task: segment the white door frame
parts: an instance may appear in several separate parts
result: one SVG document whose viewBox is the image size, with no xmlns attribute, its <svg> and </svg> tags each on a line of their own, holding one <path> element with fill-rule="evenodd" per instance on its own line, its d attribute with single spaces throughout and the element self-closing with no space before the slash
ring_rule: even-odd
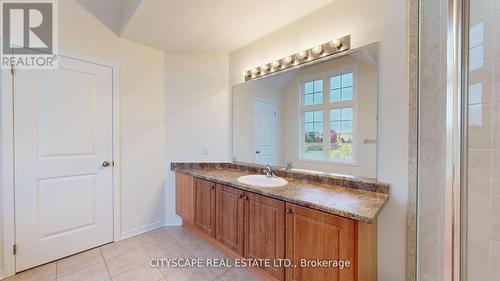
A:
<svg viewBox="0 0 500 281">
<path fill-rule="evenodd" d="M 3 276 L 0 270 L 0 279 L 9 277 L 15 274 L 15 256 L 12 250 L 15 240 L 15 229 L 14 164 L 14 134 L 13 89 L 11 73 L 7 70 L 1 70 L 0 108 L 1 148 L 0 154 L 1 156 L 1 180 L 0 185 L 2 192 L 1 196 L 3 221 L 3 227 L 2 231 L 3 241 Z M 59 52 L 61 56 L 112 68 L 112 110 L 113 160 L 115 164 L 113 168 L 113 240 L 116 241 L 120 240 L 121 227 L 120 212 L 120 164 L 119 119 L 119 65 L 115 63 L 100 59 L 88 57 L 68 52 Z"/>
</svg>

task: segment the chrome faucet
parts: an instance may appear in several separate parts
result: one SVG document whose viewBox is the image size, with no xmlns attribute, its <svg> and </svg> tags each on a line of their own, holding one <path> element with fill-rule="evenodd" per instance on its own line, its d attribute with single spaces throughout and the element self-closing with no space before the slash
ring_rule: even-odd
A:
<svg viewBox="0 0 500 281">
<path fill-rule="evenodd" d="M 263 171 L 266 176 L 270 178 L 276 177 L 276 175 L 274 171 L 270 165 L 268 165 L 270 164 L 266 165 L 264 170 Z"/>
<path fill-rule="evenodd" d="M 287 162 L 286 171 L 288 171 L 288 172 L 292 170 L 293 166 L 293 165 L 292 161 L 289 161 Z"/>
</svg>

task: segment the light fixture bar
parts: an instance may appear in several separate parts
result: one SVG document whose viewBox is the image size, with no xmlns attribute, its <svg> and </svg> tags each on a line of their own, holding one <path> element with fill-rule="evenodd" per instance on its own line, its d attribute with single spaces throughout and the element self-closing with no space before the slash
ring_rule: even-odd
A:
<svg viewBox="0 0 500 281">
<path fill-rule="evenodd" d="M 277 60 L 271 63 L 267 63 L 249 70 L 244 73 L 245 77 L 245 81 L 247 81 L 258 78 L 300 65 L 345 51 L 350 49 L 351 45 L 351 39 L 349 35 L 311 48 L 285 57 Z"/>
</svg>

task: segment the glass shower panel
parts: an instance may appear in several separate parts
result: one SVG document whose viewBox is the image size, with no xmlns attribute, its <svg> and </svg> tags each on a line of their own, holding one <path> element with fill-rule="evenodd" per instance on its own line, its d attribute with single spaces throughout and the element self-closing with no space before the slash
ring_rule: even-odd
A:
<svg viewBox="0 0 500 281">
<path fill-rule="evenodd" d="M 468 130 L 467 143 L 468 147 L 467 192 L 467 227 L 466 234 L 467 274 L 463 280 L 476 281 L 491 281 L 500 280 L 500 1 L 494 0 L 470 0 L 469 37 L 468 55 L 469 59 L 468 82 Z"/>
</svg>

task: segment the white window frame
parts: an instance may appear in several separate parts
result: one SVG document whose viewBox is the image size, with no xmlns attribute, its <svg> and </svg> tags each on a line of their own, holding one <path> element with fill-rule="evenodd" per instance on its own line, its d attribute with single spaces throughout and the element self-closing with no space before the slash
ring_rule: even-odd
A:
<svg viewBox="0 0 500 281">
<path fill-rule="evenodd" d="M 358 148 L 359 144 L 358 133 L 358 73 L 356 65 L 348 65 L 331 71 L 319 73 L 318 74 L 301 77 L 298 82 L 299 113 L 300 117 L 299 128 L 299 141 L 298 160 L 310 162 L 319 162 L 353 166 L 358 166 Z M 330 131 L 330 110 L 335 109 L 345 108 L 348 107 L 353 107 L 353 155 L 352 160 L 347 161 L 337 160 L 329 157 L 330 151 L 330 147 L 329 134 L 325 133 Z M 305 142 L 304 138 L 305 128 L 304 112 L 310 111 L 323 111 L 323 158 L 317 158 L 307 157 L 304 152 Z M 330 77 L 346 74 L 353 73 L 353 99 L 349 101 L 330 102 Z M 323 79 L 323 103 L 321 104 L 304 106 L 304 83 Z"/>
</svg>

